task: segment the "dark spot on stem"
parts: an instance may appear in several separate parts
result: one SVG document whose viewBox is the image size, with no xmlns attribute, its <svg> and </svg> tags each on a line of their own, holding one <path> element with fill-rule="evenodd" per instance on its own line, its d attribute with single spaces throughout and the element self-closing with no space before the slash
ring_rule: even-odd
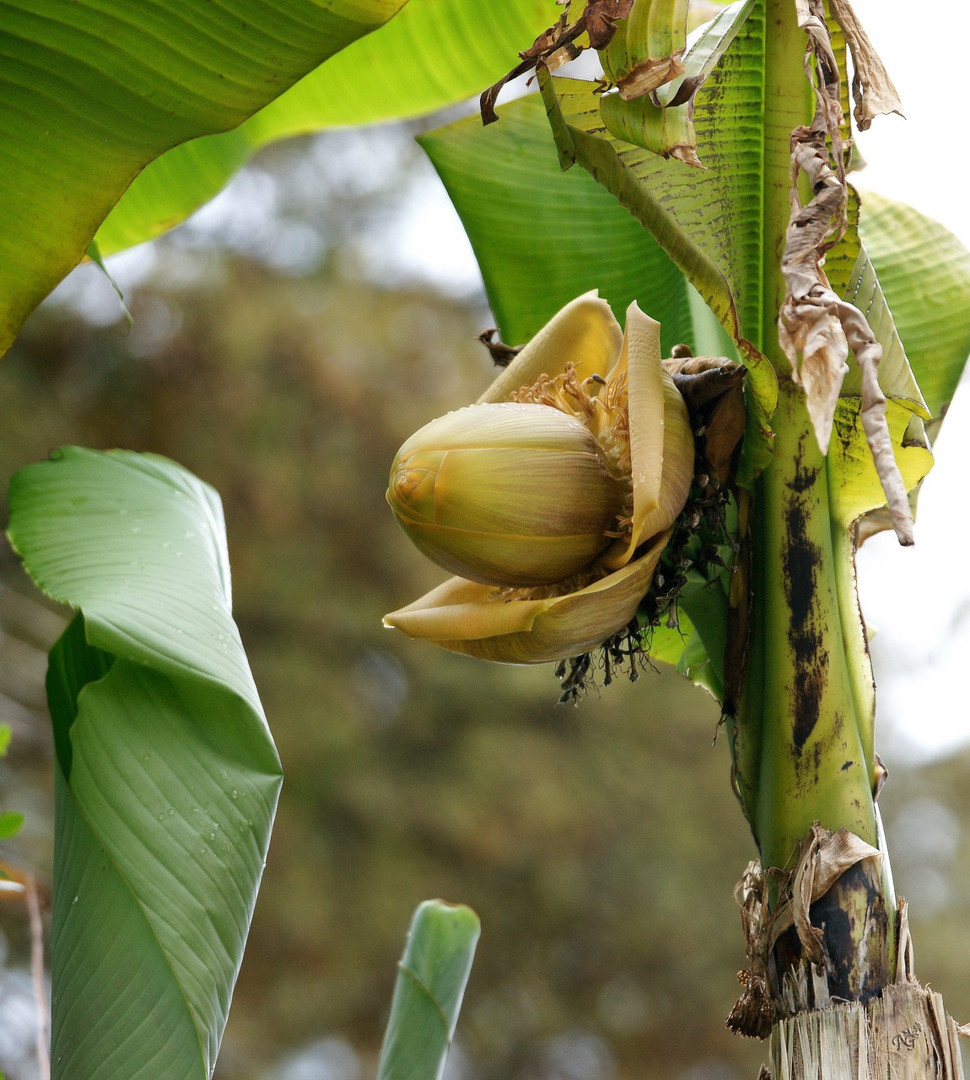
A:
<svg viewBox="0 0 970 1080">
<path fill-rule="evenodd" d="M 789 484 L 792 491 L 800 494 L 806 491 L 814 484 L 818 477 L 819 473 L 819 468 L 807 468 L 800 465 L 797 466 L 793 477 Z"/>
<path fill-rule="evenodd" d="M 789 502 L 786 513 L 786 536 L 782 551 L 784 590 L 791 615 L 790 638 L 795 664 L 793 711 L 794 715 L 793 734 L 795 748 L 800 751 L 811 734 L 818 719 L 826 666 L 828 657 L 823 645 L 823 637 L 815 622 L 816 576 L 821 554 L 817 545 L 806 537 L 806 515 L 801 500 L 794 496 Z M 794 491 L 800 493 L 808 487 L 817 475 L 816 470 L 799 470 L 791 485 Z"/>
<path fill-rule="evenodd" d="M 830 995 L 849 1001 L 868 1001 L 879 995 L 889 978 L 888 966 L 890 922 L 877 871 L 863 861 L 849 868 L 828 892 L 812 904 L 810 914 L 812 924 L 821 928 L 827 964 L 826 974 Z"/>
</svg>

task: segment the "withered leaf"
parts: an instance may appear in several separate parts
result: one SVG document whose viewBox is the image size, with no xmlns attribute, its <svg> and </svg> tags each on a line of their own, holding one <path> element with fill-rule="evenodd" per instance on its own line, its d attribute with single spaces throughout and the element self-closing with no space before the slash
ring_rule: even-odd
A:
<svg viewBox="0 0 970 1080">
<path fill-rule="evenodd" d="M 693 412 L 742 382 L 746 371 L 742 365 L 722 357 L 678 355 L 681 349 L 686 347 L 675 346 L 674 356 L 664 361 L 664 366 L 674 379 L 675 384 L 687 402 L 689 409 Z"/>
<path fill-rule="evenodd" d="M 617 21 L 628 16 L 633 5 L 633 0 L 588 0 L 582 17 L 589 37 L 590 46 L 598 50 L 606 48 L 614 36 Z"/>
<path fill-rule="evenodd" d="M 797 127 L 791 135 L 791 212 L 782 264 L 788 292 L 778 317 L 779 341 L 791 364 L 793 380 L 805 387 L 807 407 L 821 451 L 827 453 L 849 350 L 854 353 L 862 378 L 862 421 L 868 443 L 887 501 L 899 542 L 906 546 L 913 542 L 912 516 L 904 483 L 895 459 L 886 416 L 886 400 L 878 384 L 877 367 L 883 353 L 862 313 L 834 293 L 821 267 L 825 254 L 845 232 L 847 202 L 839 70 L 832 51 L 822 0 L 796 0 L 799 25 L 808 35 L 805 70 L 816 94 L 816 114 L 810 127 Z M 797 192 L 797 179 L 804 172 L 814 196 L 803 206 Z M 843 17 L 850 23 L 851 8 L 844 2 Z"/>
<path fill-rule="evenodd" d="M 480 97 L 480 112 L 483 124 L 487 125 L 498 120 L 495 103 L 502 88 L 509 82 L 535 68 L 538 63 L 545 62 L 552 70 L 578 55 L 583 49 L 573 44 L 586 30 L 582 14 L 570 27 L 565 11 L 557 22 L 538 36 L 529 48 L 519 54 L 520 62 L 498 81 L 483 92 Z"/>
<path fill-rule="evenodd" d="M 555 24 L 540 34 L 529 48 L 519 53 L 520 62 L 501 79 L 483 92 L 480 98 L 480 111 L 483 124 L 487 125 L 498 120 L 495 103 L 501 90 L 507 83 L 533 69 L 541 62 L 553 70 L 579 55 L 585 46 L 575 44 L 585 32 L 592 48 L 603 49 L 609 44 L 616 30 L 616 22 L 629 14 L 634 0 L 588 0 L 583 12 L 570 26 L 566 11 Z"/>
<path fill-rule="evenodd" d="M 682 355 L 687 347 L 675 347 L 673 357 L 663 362 L 687 404 L 694 429 L 703 428 L 704 434 L 697 447 L 721 488 L 730 483 L 735 455 L 746 427 L 746 412 L 743 393 L 744 366 L 722 357 Z"/>
<path fill-rule="evenodd" d="M 830 0 L 830 10 L 842 29 L 852 55 L 853 65 L 852 93 L 855 106 L 853 114 L 860 130 L 868 130 L 874 116 L 891 113 L 901 114 L 901 104 L 896 90 L 880 58 L 873 47 L 864 29 L 855 14 L 848 0 Z"/>
</svg>

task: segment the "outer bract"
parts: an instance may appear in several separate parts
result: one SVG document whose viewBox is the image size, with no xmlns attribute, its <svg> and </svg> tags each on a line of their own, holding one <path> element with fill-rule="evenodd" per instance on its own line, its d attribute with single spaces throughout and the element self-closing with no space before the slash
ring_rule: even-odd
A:
<svg viewBox="0 0 970 1080">
<path fill-rule="evenodd" d="M 547 405 L 508 402 L 474 404 L 431 422 L 405 442 L 393 463 L 387 498 L 405 532 L 422 553 L 446 569 L 477 582 L 500 585 L 549 585 L 585 570 L 611 542 L 610 532 L 623 505 L 623 483 L 611 473 L 602 450 L 587 427 L 575 418 Z"/>
<path fill-rule="evenodd" d="M 469 538 L 482 524 L 520 517 L 532 494 L 528 470 L 538 459 L 523 456 L 525 495 L 514 494 L 503 507 L 487 506 L 499 486 L 487 464 L 468 465 L 459 480 L 478 487 L 456 520 L 464 535 L 443 558 L 436 538 L 435 562 L 450 562 L 462 574 L 384 619 L 385 624 L 455 651 L 500 662 L 537 663 L 579 655 L 598 646 L 629 624 L 649 586 L 674 522 L 685 503 L 694 469 L 694 449 L 686 405 L 660 361 L 659 325 L 631 304 L 623 334 L 608 305 L 593 292 L 583 295 L 560 311 L 499 375 L 477 404 L 516 401 L 500 410 L 503 418 L 522 423 L 522 434 L 502 433 L 493 449 L 505 451 L 510 440 L 522 454 L 534 456 L 536 435 L 527 429 L 553 408 L 566 416 L 566 425 L 554 419 L 546 428 L 571 447 L 586 443 L 572 425 L 577 419 L 592 438 L 611 480 L 591 511 L 573 506 L 599 485 L 579 470 L 553 496 L 535 499 L 546 518 L 553 504 L 560 506 L 564 523 L 577 511 L 583 519 L 590 555 L 574 540 L 567 543 L 571 555 L 551 577 L 536 578 L 536 536 L 547 524 L 526 523 L 500 559 L 488 552 L 497 542 L 495 528 L 482 544 Z M 389 500 L 418 546 L 426 551 L 422 525 L 435 520 L 442 453 L 466 452 L 469 446 L 484 453 L 497 428 L 493 414 L 465 409 L 426 426 L 402 447 L 393 471 Z M 466 497 L 449 492 L 445 501 L 461 507 Z M 608 505 L 607 525 L 601 534 L 597 522 Z M 414 453 L 432 455 L 415 462 Z"/>
</svg>

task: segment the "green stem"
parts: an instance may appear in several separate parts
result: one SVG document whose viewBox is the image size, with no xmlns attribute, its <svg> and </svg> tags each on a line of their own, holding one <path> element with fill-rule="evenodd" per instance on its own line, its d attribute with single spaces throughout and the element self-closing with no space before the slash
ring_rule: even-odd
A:
<svg viewBox="0 0 970 1080">
<path fill-rule="evenodd" d="M 789 365 L 779 346 L 776 321 L 788 288 L 781 269 L 791 211 L 791 170 L 790 135 L 793 130 L 809 122 L 814 112 L 814 96 L 803 71 L 807 35 L 797 27 L 796 4 L 789 0 L 765 0 L 764 87 L 765 142 L 762 151 L 762 298 L 759 348 L 773 363 L 781 379 L 787 376 Z"/>
<path fill-rule="evenodd" d="M 801 390 L 783 379 L 775 421 L 776 443 L 771 465 L 757 483 L 751 525 L 752 565 L 752 626 L 751 652 L 737 732 L 748 756 L 736 760 L 742 794 L 748 796 L 749 819 L 765 866 L 791 870 L 799 845 L 816 821 L 833 832 L 844 827 L 876 848 L 880 840 L 873 794 L 872 713 L 871 677 L 855 591 L 850 540 L 832 532 L 826 463 L 816 444 Z M 824 930 L 830 992 L 843 998 L 867 1000 L 893 979 L 895 910 L 884 857 L 884 869 L 863 862 L 850 869 L 812 907 L 812 922 Z M 785 973 L 801 963 L 798 942 L 792 935 L 780 942 L 775 955 L 776 991 Z"/>
<path fill-rule="evenodd" d="M 831 830 L 844 826 L 874 846 L 877 839 L 871 788 L 872 763 L 867 760 L 864 733 L 870 731 L 870 717 L 858 715 L 854 689 L 859 679 L 850 667 L 858 657 L 845 645 L 838 588 L 843 576 L 832 539 L 825 464 L 814 438 L 801 390 L 783 381 L 776 421 L 776 444 L 772 463 L 760 482 L 754 526 L 755 603 L 761 607 L 760 645 L 764 656 L 764 684 L 761 691 L 762 755 L 754 829 L 766 866 L 790 867 L 797 845 L 816 820 Z"/>
</svg>

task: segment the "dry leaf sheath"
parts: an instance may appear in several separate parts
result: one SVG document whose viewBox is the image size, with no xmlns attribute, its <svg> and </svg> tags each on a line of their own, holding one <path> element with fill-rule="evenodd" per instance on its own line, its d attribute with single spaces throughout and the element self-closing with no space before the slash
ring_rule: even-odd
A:
<svg viewBox="0 0 970 1080">
<path fill-rule="evenodd" d="M 816 113 L 811 126 L 796 127 L 791 136 L 791 214 L 781 266 L 789 289 L 778 320 L 780 342 L 791 364 L 793 380 L 805 388 L 807 406 L 821 451 L 827 453 L 837 404 L 851 349 L 862 375 L 862 418 L 866 437 L 886 498 L 895 531 L 901 545 L 913 544 L 913 521 L 905 486 L 894 456 L 886 415 L 886 400 L 878 384 L 877 371 L 883 352 L 863 314 L 833 291 L 822 268 L 825 253 L 842 237 L 846 226 L 845 142 L 842 137 L 843 116 L 840 101 L 840 78 L 820 0 L 798 0 L 799 24 L 809 37 L 804 70 L 816 93 Z M 798 175 L 807 175 L 814 197 L 803 206 L 797 192 Z"/>
</svg>

